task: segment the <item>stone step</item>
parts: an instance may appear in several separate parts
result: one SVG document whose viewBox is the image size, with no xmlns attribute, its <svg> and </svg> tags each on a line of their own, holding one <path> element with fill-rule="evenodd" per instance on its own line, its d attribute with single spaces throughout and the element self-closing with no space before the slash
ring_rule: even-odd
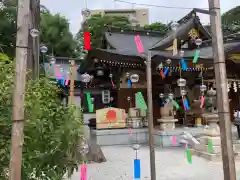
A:
<svg viewBox="0 0 240 180">
<path fill-rule="evenodd" d="M 220 154 L 213 154 L 206 152 L 195 149 L 191 149 L 192 155 L 195 156 L 193 155 L 200 157 L 201 157 L 210 161 L 221 161 L 222 159 Z"/>
<path fill-rule="evenodd" d="M 222 161 L 222 157 L 221 154 L 215 154 L 217 153 L 212 154 L 207 152 L 200 151 L 195 149 L 190 149 L 192 153 L 192 155 L 193 155 L 204 158 L 210 161 Z M 239 161 L 240 159 L 240 155 L 239 153 L 235 153 L 235 160 Z"/>
<path fill-rule="evenodd" d="M 199 139 L 200 144 L 204 144 L 207 145 L 208 144 L 208 140 L 211 139 L 212 140 L 212 144 L 216 146 L 220 146 L 221 144 L 221 140 L 219 136 L 215 137 L 205 136 L 200 137 L 200 141 Z"/>
<path fill-rule="evenodd" d="M 210 153 L 208 147 L 208 145 L 196 144 L 195 147 L 196 150 L 202 151 L 208 153 Z M 221 153 L 221 146 L 213 146 L 213 154 L 217 154 Z M 237 151 L 235 145 L 233 145 L 233 148 L 235 152 L 238 152 L 240 151 Z"/>
</svg>

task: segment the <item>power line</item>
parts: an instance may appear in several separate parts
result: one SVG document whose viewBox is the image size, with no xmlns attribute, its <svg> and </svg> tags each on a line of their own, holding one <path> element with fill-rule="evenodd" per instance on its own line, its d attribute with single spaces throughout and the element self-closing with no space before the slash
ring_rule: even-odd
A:
<svg viewBox="0 0 240 180">
<path fill-rule="evenodd" d="M 158 5 L 148 4 L 135 3 L 122 0 L 115 0 L 113 1 L 118 2 L 134 5 L 138 5 L 142 6 L 155 7 L 161 8 L 172 9 L 185 9 L 189 10 L 189 9 L 191 10 L 196 8 L 185 7 L 181 7 L 167 6 L 162 6 Z M 209 10 L 209 8 L 208 8 L 202 8 L 200 9 Z"/>
</svg>

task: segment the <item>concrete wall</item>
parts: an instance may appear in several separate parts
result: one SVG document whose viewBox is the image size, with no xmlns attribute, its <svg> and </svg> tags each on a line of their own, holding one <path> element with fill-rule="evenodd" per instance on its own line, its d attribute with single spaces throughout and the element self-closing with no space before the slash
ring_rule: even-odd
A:
<svg viewBox="0 0 240 180">
<path fill-rule="evenodd" d="M 91 15 L 98 14 L 104 15 L 119 16 L 124 16 L 128 17 L 132 16 L 135 17 L 135 18 L 140 26 L 148 25 L 149 23 L 149 10 L 145 8 L 141 9 L 120 9 L 108 10 L 104 9 L 94 10 L 89 10 L 91 11 Z M 84 17 L 84 21 L 85 20 L 88 18 Z"/>
</svg>

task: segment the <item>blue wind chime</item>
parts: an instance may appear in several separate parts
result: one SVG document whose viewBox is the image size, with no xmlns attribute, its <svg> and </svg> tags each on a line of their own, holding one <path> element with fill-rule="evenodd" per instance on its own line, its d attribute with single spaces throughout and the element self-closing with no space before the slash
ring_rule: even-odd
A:
<svg viewBox="0 0 240 180">
<path fill-rule="evenodd" d="M 132 83 L 130 77 L 130 75 L 127 71 L 126 75 L 127 81 L 127 86 L 128 88 L 132 88 Z"/>
</svg>

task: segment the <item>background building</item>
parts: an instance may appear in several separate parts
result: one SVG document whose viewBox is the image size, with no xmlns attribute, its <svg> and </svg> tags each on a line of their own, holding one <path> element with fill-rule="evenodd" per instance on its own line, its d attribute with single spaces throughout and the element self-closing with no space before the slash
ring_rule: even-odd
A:
<svg viewBox="0 0 240 180">
<path fill-rule="evenodd" d="M 124 16 L 128 17 L 133 26 L 138 25 L 143 26 L 149 24 L 149 10 L 145 8 L 146 9 L 118 9 L 110 10 L 112 9 L 106 10 L 90 10 L 90 14 L 92 15 L 97 14 L 105 15 L 116 16 Z M 88 17 L 84 17 L 84 20 L 88 19 L 86 18 Z"/>
</svg>

